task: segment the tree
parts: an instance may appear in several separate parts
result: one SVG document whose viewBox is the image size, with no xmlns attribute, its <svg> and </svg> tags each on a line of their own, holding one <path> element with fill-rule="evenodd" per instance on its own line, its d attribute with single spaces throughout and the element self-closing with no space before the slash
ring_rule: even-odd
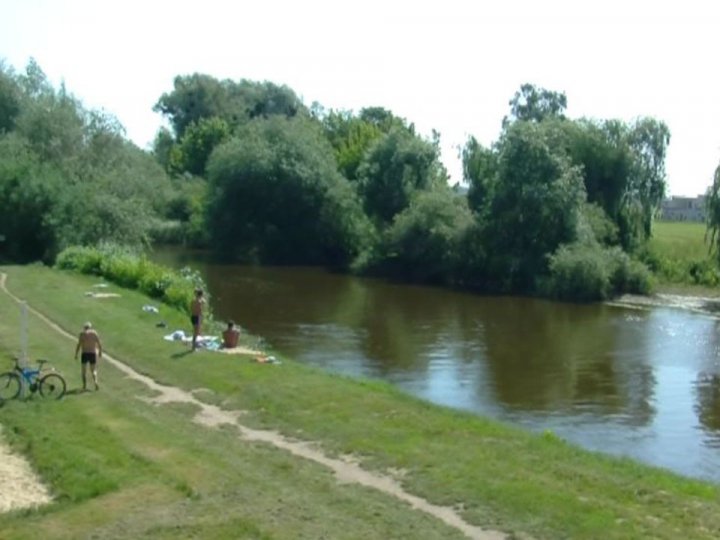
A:
<svg viewBox="0 0 720 540">
<path fill-rule="evenodd" d="M 458 245 L 464 231 L 473 224 L 472 215 L 465 199 L 454 195 L 450 189 L 436 189 L 418 192 L 413 198 L 410 205 L 398 215 L 386 233 L 384 245 L 385 258 L 384 265 L 395 275 L 407 280 L 418 282 L 445 283 L 452 281 L 458 262 Z"/>
<path fill-rule="evenodd" d="M 168 117 L 174 131 L 177 140 L 181 139 L 188 126 L 204 118 L 218 117 L 226 119 L 231 126 L 246 121 L 248 117 L 246 99 L 239 93 L 234 91 L 234 83 L 228 80 L 220 81 L 210 76 L 197 73 L 189 76 L 179 76 L 175 78 L 173 91 L 162 95 L 154 106 L 154 110 Z"/>
<path fill-rule="evenodd" d="M 472 135 L 462 149 L 463 177 L 465 182 L 469 183 L 468 198 L 469 205 L 472 210 L 478 212 L 485 206 L 485 202 L 491 195 L 497 177 L 498 157 L 496 152 L 481 145 Z"/>
<path fill-rule="evenodd" d="M 358 255 L 369 235 L 369 224 L 349 183 L 338 173 L 329 144 L 316 124 L 308 119 L 274 116 L 267 119 L 256 119 L 250 122 L 232 139 L 218 147 L 211 157 L 208 166 L 208 223 L 212 247 L 230 257 L 237 257 L 269 263 L 290 263 L 347 265 Z"/>
<path fill-rule="evenodd" d="M 152 145 L 152 151 L 155 158 L 166 171 L 170 171 L 170 157 L 175 145 L 175 140 L 173 134 L 165 127 L 161 127 L 156 134 L 155 138 Z"/>
<path fill-rule="evenodd" d="M 6 67 L 2 61 L 0 61 L 0 135 L 5 132 L 9 132 L 13 130 L 15 126 L 15 121 L 20 111 L 21 89 L 15 78 L 11 69 Z"/>
<path fill-rule="evenodd" d="M 269 82 L 257 82 L 246 80 L 236 82 L 229 80 L 220 81 L 210 76 L 197 73 L 189 76 L 179 76 L 175 78 L 173 91 L 162 95 L 153 109 L 168 117 L 172 126 L 177 140 L 181 140 L 190 124 L 197 124 L 200 120 L 215 117 L 222 119 L 233 130 L 254 118 L 276 115 L 291 117 L 302 113 L 307 114 L 307 110 L 295 93 L 288 86 L 279 86 Z"/>
<path fill-rule="evenodd" d="M 429 189 L 446 181 L 446 174 L 438 160 L 438 146 L 414 135 L 407 130 L 394 129 L 369 148 L 357 172 L 360 193 L 363 199 L 366 213 L 383 225 L 389 224 L 396 215 L 407 207 L 413 194 L 417 191 Z"/>
<path fill-rule="evenodd" d="M 642 222 L 643 232 L 646 238 L 650 238 L 653 218 L 665 195 L 665 161 L 666 153 L 670 140 L 670 131 L 665 123 L 652 118 L 645 117 L 637 120 L 631 128 L 629 134 L 629 144 L 635 158 L 635 165 L 630 188 L 628 192 L 628 204 L 638 204 L 642 210 Z"/>
<path fill-rule="evenodd" d="M 528 83 L 524 83 L 509 102 L 511 109 L 510 116 L 503 119 L 503 127 L 505 128 L 515 121 L 525 121 L 540 122 L 549 118 L 564 118 L 564 112 L 567 106 L 567 100 L 565 94 L 537 87 Z"/>
<path fill-rule="evenodd" d="M 348 111 L 332 111 L 320 118 L 324 131 L 333 148 L 340 172 L 347 178 L 354 182 L 357 178 L 357 170 L 368 149 L 378 139 L 383 135 L 383 131 L 376 125 L 353 115 Z"/>
<path fill-rule="evenodd" d="M 554 153 L 566 156 L 573 165 L 580 168 L 589 203 L 597 203 L 618 227 L 619 235 L 614 236 L 626 250 L 632 251 L 644 243 L 650 234 L 652 219 L 663 198 L 665 182 L 664 159 L 670 133 L 664 123 L 649 118 L 641 119 L 629 125 L 617 120 L 597 121 L 582 119 L 574 121 L 557 118 L 549 118 L 536 124 Z"/>
<path fill-rule="evenodd" d="M 85 135 L 84 131 L 85 123 L 84 112 L 79 102 L 71 95 L 67 93 L 63 86 L 57 94 L 51 91 L 39 93 L 27 102 L 17 117 L 15 130 L 29 141 L 33 149 L 42 159 L 59 163 L 67 160 L 76 155 L 82 150 Z"/>
<path fill-rule="evenodd" d="M 599 122 L 587 120 L 573 121 L 556 122 L 554 126 L 560 133 L 563 140 L 560 144 L 567 149 L 567 153 L 574 165 L 582 166 L 583 178 L 589 202 L 598 204 L 617 224 L 625 195 L 629 185 L 633 162 L 632 150 L 627 143 L 626 128 L 620 121 L 611 121 Z"/>
<path fill-rule="evenodd" d="M 509 127 L 499 147 L 498 178 L 493 194 L 488 202 L 490 218 L 483 232 L 489 258 L 489 273 L 495 281 L 495 287 L 505 291 L 528 292 L 533 290 L 537 278 L 547 272 L 547 256 L 556 250 L 559 245 L 573 241 L 576 237 L 579 213 L 586 197 L 580 169 L 573 166 L 564 154 L 554 152 L 541 125 L 528 122 L 517 122 Z"/>
<path fill-rule="evenodd" d="M 49 219 L 62 182 L 57 171 L 47 165 L 43 165 L 39 158 L 22 138 L 15 135 L 0 136 L 0 260 L 24 263 L 37 260 L 49 260 L 57 241 L 57 235 Z"/>
<path fill-rule="evenodd" d="M 706 241 L 708 241 L 710 252 L 714 254 L 720 264 L 720 234 L 717 233 L 720 231 L 720 163 L 715 170 L 712 186 L 708 189 L 705 206 L 707 231 L 706 234 Z"/>
<path fill-rule="evenodd" d="M 59 249 L 75 244 L 82 245 L 94 245 L 104 241 L 109 241 L 125 245 L 139 246 L 147 243 L 149 231 L 164 210 L 171 195 L 170 180 L 154 158 L 125 139 L 122 133 L 112 124 L 101 123 L 87 128 L 89 135 L 85 146 L 72 160 L 72 168 L 67 167 L 68 175 L 66 183 L 57 199 L 53 213 L 53 220 L 58 236 Z"/>
<path fill-rule="evenodd" d="M 412 134 L 414 134 L 414 127 L 411 123 L 409 126 L 404 119 L 396 116 L 390 111 L 382 107 L 367 107 L 360 110 L 359 119 L 374 126 L 384 133 L 388 133 L 394 129 L 408 130 Z"/>
<path fill-rule="evenodd" d="M 111 240 L 126 244 L 143 244 L 165 207 L 170 191 L 169 179 L 153 158 L 126 140 L 123 127 L 114 117 L 105 113 L 86 109 L 63 85 L 55 91 L 36 62 L 30 61 L 24 74 L 16 75 L 8 70 L 0 70 L 0 111 L 5 115 L 0 135 L 0 258 L 21 262 L 37 260 L 51 261 L 57 252 L 71 243 L 90 244 Z"/>
<path fill-rule="evenodd" d="M 171 161 L 171 167 L 176 172 L 188 172 L 194 175 L 204 176 L 206 165 L 210 155 L 216 146 L 230 138 L 231 134 L 230 126 L 224 119 L 217 117 L 201 118 L 201 119 L 190 124 L 185 131 L 177 147 L 177 152 Z"/>
<path fill-rule="evenodd" d="M 316 105 L 314 114 L 321 121 L 327 137 L 335 150 L 335 155 L 340 171 L 351 181 L 357 180 L 357 171 L 369 148 L 380 138 L 394 129 L 405 130 L 414 136 L 414 131 L 407 124 L 404 119 L 397 117 L 387 110 L 381 107 L 373 107 L 363 108 L 357 116 L 348 111 L 331 111 L 326 114 Z"/>
<path fill-rule="evenodd" d="M 245 97 L 249 119 L 260 117 L 267 118 L 273 115 L 279 115 L 291 118 L 301 113 L 306 114 L 308 110 L 292 89 L 285 85 L 279 86 L 271 82 L 255 82 L 244 80 L 235 88 L 234 92 Z"/>
</svg>

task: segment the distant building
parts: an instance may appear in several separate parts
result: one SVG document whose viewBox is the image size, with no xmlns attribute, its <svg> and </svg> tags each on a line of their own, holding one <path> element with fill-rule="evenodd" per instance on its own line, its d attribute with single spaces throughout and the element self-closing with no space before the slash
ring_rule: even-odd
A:
<svg viewBox="0 0 720 540">
<path fill-rule="evenodd" d="M 666 221 L 686 221 L 705 222 L 705 202 L 706 196 L 702 195 L 697 197 L 678 197 L 676 196 L 665 199 L 662 204 L 660 212 L 659 219 Z"/>
</svg>

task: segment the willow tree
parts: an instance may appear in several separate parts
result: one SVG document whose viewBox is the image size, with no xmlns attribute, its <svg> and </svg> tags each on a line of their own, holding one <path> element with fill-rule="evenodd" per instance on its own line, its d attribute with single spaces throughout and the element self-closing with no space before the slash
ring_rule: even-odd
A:
<svg viewBox="0 0 720 540">
<path fill-rule="evenodd" d="M 706 221 L 707 227 L 706 240 L 709 244 L 709 251 L 715 255 L 720 263 L 720 234 L 717 233 L 720 231 L 720 163 L 715 171 L 713 185 L 708 189 L 706 200 Z"/>
</svg>

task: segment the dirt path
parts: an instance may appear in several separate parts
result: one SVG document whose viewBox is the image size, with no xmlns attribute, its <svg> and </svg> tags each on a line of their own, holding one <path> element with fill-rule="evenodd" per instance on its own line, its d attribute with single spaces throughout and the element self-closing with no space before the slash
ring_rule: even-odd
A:
<svg viewBox="0 0 720 540">
<path fill-rule="evenodd" d="M 156 381 L 136 371 L 126 364 L 104 353 L 103 358 L 129 377 L 142 383 L 159 394 L 149 402 L 157 405 L 177 402 L 193 404 L 200 409 L 193 420 L 205 426 L 214 427 L 225 424 L 229 424 L 237 428 L 242 438 L 249 441 L 268 443 L 303 458 L 320 464 L 332 470 L 339 482 L 356 483 L 372 488 L 407 502 L 411 507 L 431 515 L 462 532 L 469 538 L 477 540 L 499 540 L 507 538 L 505 534 L 498 531 L 489 530 L 469 524 L 453 508 L 436 505 L 405 491 L 399 483 L 392 478 L 367 471 L 350 461 L 329 457 L 311 443 L 291 440 L 274 431 L 253 429 L 242 424 L 239 419 L 244 411 L 229 411 L 200 401 L 192 393 L 176 387 L 161 385 Z M 74 341 L 76 337 L 63 329 L 43 314 L 28 305 L 28 310 L 37 316 L 55 331 Z M 16 302 L 23 302 L 6 288 L 6 273 L 0 275 L 0 288 Z M 0 483 L 0 498 L 6 487 Z"/>
</svg>

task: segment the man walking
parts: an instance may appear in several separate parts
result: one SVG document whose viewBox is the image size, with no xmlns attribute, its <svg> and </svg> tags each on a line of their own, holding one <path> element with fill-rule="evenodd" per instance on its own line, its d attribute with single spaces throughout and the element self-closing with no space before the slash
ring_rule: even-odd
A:
<svg viewBox="0 0 720 540">
<path fill-rule="evenodd" d="M 87 390 L 87 377 L 86 375 L 88 364 L 90 365 L 95 390 L 99 389 L 97 373 L 97 360 L 102 357 L 102 345 L 98 334 L 92 327 L 91 322 L 86 322 L 83 327 L 83 331 L 80 333 L 75 353 L 75 360 L 81 351 L 82 376 L 83 390 Z"/>
</svg>

